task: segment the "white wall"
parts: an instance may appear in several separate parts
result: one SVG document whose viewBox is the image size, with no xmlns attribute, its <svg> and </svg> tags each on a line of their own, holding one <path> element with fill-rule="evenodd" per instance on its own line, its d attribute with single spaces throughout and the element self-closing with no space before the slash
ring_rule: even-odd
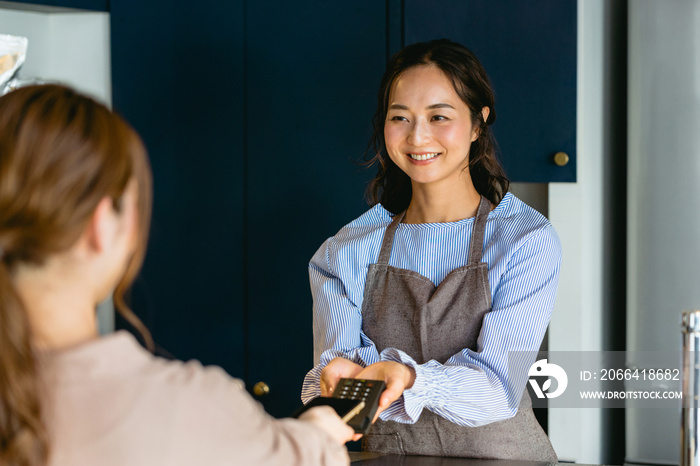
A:
<svg viewBox="0 0 700 466">
<path fill-rule="evenodd" d="M 564 253 L 558 296 L 549 331 L 549 350 L 604 350 L 607 314 L 627 312 L 626 350 L 680 350 L 680 311 L 700 307 L 700 289 L 697 278 L 700 259 L 700 140 L 700 0 L 634 0 L 629 2 L 628 130 L 627 219 L 627 309 L 611 307 L 604 294 L 610 283 L 605 254 L 615 254 L 606 239 L 610 218 L 604 218 L 607 206 L 618 199 L 606 198 L 609 161 L 617 155 L 610 146 L 610 67 L 610 3 L 606 0 L 579 0 L 578 10 L 577 183 L 549 185 L 549 217 L 559 233 Z M 626 409 L 626 460 L 630 462 L 678 464 L 680 414 L 672 410 Z M 606 428 L 603 410 L 553 409 L 549 410 L 549 435 L 560 459 L 585 463 L 605 462 Z M 645 361 L 627 361 L 643 367 Z"/>
<path fill-rule="evenodd" d="M 675 0 L 669 3 L 650 0 L 630 1 L 629 30 L 629 89 L 628 138 L 629 142 L 628 181 L 628 279 L 627 348 L 630 352 L 648 350 L 680 351 L 681 347 L 681 311 L 700 308 L 699 264 L 700 257 L 700 0 Z M 680 458 L 680 410 L 627 409 L 627 459 L 634 462 L 677 464 Z M 640 367 L 655 367 L 638 353 L 629 353 L 637 356 L 632 363 Z"/>
<path fill-rule="evenodd" d="M 0 33 L 27 37 L 29 41 L 26 61 L 19 73 L 21 78 L 38 78 L 62 82 L 91 95 L 101 101 L 111 105 L 111 71 L 109 14 L 99 12 L 65 11 L 57 12 L 53 9 L 46 11 L 27 11 L 8 8 L 10 4 L 6 2 L 0 2 Z"/>
<path fill-rule="evenodd" d="M 551 183 L 549 187 L 549 217 L 560 237 L 563 251 L 562 266 L 556 303 L 549 329 L 549 351 L 593 351 L 603 349 L 602 315 L 603 219 L 603 157 L 605 152 L 603 123 L 604 99 L 605 13 L 604 0 L 578 0 L 577 142 L 577 183 Z M 561 408 L 548 411 L 549 435 L 560 460 L 599 464 L 603 462 L 602 439 L 602 410 L 567 409 Z"/>
</svg>

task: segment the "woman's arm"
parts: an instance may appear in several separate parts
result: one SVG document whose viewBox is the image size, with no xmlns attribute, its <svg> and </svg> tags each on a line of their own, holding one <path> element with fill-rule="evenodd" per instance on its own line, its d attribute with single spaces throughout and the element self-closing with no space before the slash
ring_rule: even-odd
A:
<svg viewBox="0 0 700 466">
<path fill-rule="evenodd" d="M 511 256 L 506 272 L 502 276 L 494 291 L 492 309 L 484 318 L 476 352 L 465 349 L 454 355 L 444 365 L 432 360 L 420 365 L 404 352 L 391 348 L 381 351 L 380 360 L 404 363 L 415 371 L 415 381 L 409 389 L 380 415 L 381 419 L 407 423 L 415 423 L 424 407 L 457 424 L 468 426 L 476 426 L 509 418 L 516 414 L 526 382 L 527 368 L 534 362 L 548 323 L 554 303 L 561 255 L 559 242 L 554 229 L 550 226 L 532 234 Z M 531 356 L 523 358 L 521 353 L 509 364 L 508 353 L 514 351 L 529 351 Z M 358 377 L 368 376 L 375 369 L 368 367 Z"/>
<path fill-rule="evenodd" d="M 315 366 L 305 377 L 302 390 L 302 401 L 305 403 L 316 397 L 321 395 L 321 372 L 334 358 L 342 358 L 354 362 L 360 369 L 379 361 L 380 357 L 375 345 L 362 331 L 362 318 L 360 308 L 351 301 L 341 279 L 331 272 L 328 256 L 328 240 L 319 249 L 310 262 L 309 273 L 314 306 L 313 323 Z M 356 367 L 353 374 L 349 365 L 347 374 L 337 374 L 352 377 L 358 372 Z"/>
<path fill-rule="evenodd" d="M 333 410 L 313 408 L 298 419 L 275 419 L 264 411 L 263 407 L 248 394 L 241 382 L 232 378 L 219 367 L 202 367 L 196 360 L 185 364 L 177 362 L 160 363 L 159 383 L 142 391 L 157 400 L 133 410 L 145 413 L 139 416 L 140 421 L 166 411 L 167 416 L 157 416 L 155 423 L 139 423 L 132 417 L 125 417 L 139 426 L 151 426 L 149 433 L 153 443 L 163 446 L 159 451 L 164 456 L 166 465 L 203 464 L 209 465 L 238 464 L 269 466 L 309 465 L 324 466 L 348 466 L 349 460 L 344 442 L 350 439 L 354 433 L 337 415 Z M 127 448 L 143 448 L 137 443 Z"/>
</svg>

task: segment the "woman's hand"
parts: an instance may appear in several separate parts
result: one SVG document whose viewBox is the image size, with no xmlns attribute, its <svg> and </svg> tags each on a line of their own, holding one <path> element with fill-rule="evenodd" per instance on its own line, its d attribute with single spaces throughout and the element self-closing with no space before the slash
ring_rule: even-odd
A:
<svg viewBox="0 0 700 466">
<path fill-rule="evenodd" d="M 342 445 L 351 440 L 356 438 L 354 430 L 343 421 L 331 406 L 318 406 L 310 409 L 299 416 L 299 420 L 312 424 L 329 434 L 336 442 Z"/>
<path fill-rule="evenodd" d="M 363 367 L 347 359 L 339 357 L 330 361 L 322 370 L 320 380 L 321 396 L 330 397 L 341 378 L 357 378 L 357 376 L 363 369 Z"/>
<path fill-rule="evenodd" d="M 396 400 L 402 395 L 404 390 L 412 387 L 416 377 L 414 369 L 404 364 L 391 361 L 382 361 L 369 366 L 353 377 L 360 379 L 382 380 L 386 383 L 386 387 L 380 397 L 379 406 L 373 422 L 376 420 L 380 413 L 390 406 Z"/>
</svg>

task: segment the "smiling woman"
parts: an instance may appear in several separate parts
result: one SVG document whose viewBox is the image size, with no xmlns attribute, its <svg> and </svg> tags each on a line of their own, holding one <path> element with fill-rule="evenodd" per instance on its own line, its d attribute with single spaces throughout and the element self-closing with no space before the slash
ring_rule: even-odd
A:
<svg viewBox="0 0 700 466">
<path fill-rule="evenodd" d="M 379 419 L 363 443 L 364 450 L 401 454 L 556 461 L 556 453 L 534 417 L 523 377 L 541 344 L 554 303 L 560 263 L 560 247 L 556 233 L 546 219 L 508 192 L 508 181 L 496 157 L 489 125 L 495 120 L 493 92 L 483 67 L 469 50 L 446 39 L 407 46 L 391 59 L 381 83 L 372 140 L 379 172 L 367 190 L 373 207 L 325 242 L 310 261 L 310 276 L 314 305 L 314 340 L 316 365 L 306 376 L 302 396 L 304 400 L 331 393 L 341 376 L 385 380 L 387 387 L 380 399 Z M 512 351 L 530 351 L 531 358 L 518 361 L 518 368 L 509 365 L 508 354 Z"/>
</svg>

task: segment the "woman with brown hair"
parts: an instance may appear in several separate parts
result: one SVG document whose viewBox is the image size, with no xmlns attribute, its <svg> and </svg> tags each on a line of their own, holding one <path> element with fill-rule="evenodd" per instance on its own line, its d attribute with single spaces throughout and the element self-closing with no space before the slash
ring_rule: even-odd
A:
<svg viewBox="0 0 700 466">
<path fill-rule="evenodd" d="M 527 370 L 535 360 L 553 308 L 561 254 L 557 235 L 549 221 L 508 192 L 508 181 L 496 157 L 490 126 L 495 121 L 494 94 L 485 71 L 472 52 L 448 39 L 408 45 L 391 59 L 381 82 L 374 122 L 374 159 L 379 171 L 367 190 L 373 207 L 325 242 L 311 260 L 309 272 L 314 303 L 314 341 L 316 365 L 305 377 L 302 399 L 331 393 L 341 377 L 385 380 L 387 387 L 380 399 L 379 420 L 363 441 L 364 450 L 401 454 L 556 461 L 555 451 L 534 417 L 525 387 Z M 514 351 L 529 352 L 512 367 L 508 355 Z"/>
<path fill-rule="evenodd" d="M 237 382 L 218 368 L 159 359 L 143 349 L 129 333 L 122 331 L 100 338 L 97 331 L 95 305 L 112 295 L 117 310 L 138 329 L 149 347 L 154 347 L 148 332 L 125 304 L 124 295 L 138 272 L 144 257 L 151 210 L 151 176 L 145 150 L 136 133 L 121 119 L 100 104 L 65 87 L 52 85 L 21 88 L 0 98 L 0 463 L 11 465 L 169 465 L 214 464 L 325 465 L 348 464 L 344 443 L 354 434 L 329 407 L 311 410 L 299 420 L 276 420 L 267 415 Z"/>
</svg>

